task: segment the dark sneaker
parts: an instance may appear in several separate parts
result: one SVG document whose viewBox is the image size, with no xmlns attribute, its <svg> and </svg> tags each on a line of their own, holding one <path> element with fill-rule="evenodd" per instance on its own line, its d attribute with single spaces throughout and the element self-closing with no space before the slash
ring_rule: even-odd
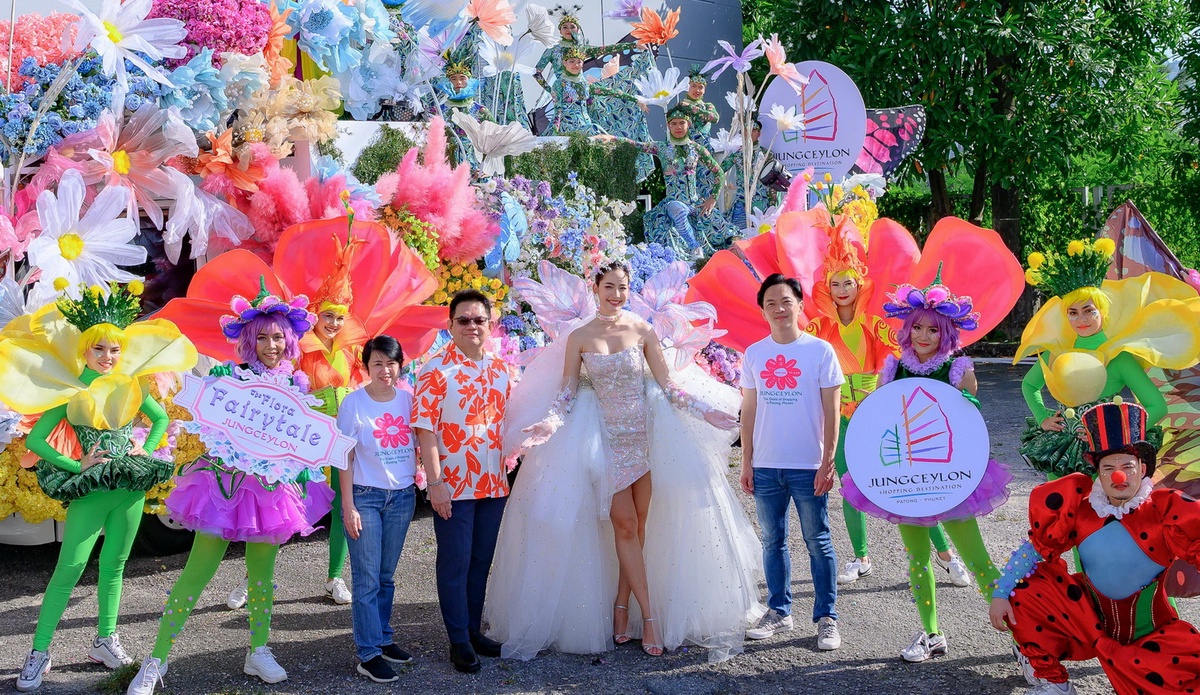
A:
<svg viewBox="0 0 1200 695">
<path fill-rule="evenodd" d="M 357 667 L 357 672 L 365 676 L 376 683 L 388 683 L 397 681 L 399 677 L 381 654 L 365 662 L 359 663 Z"/>
<path fill-rule="evenodd" d="M 389 644 L 381 648 L 382 656 L 386 661 L 396 664 L 407 664 L 413 661 L 413 657 L 407 652 L 394 644 Z"/>
</svg>

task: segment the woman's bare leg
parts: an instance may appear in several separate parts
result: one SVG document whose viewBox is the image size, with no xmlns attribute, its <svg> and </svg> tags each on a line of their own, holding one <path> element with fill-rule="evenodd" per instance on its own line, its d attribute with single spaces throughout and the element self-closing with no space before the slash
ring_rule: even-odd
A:
<svg viewBox="0 0 1200 695">
<path fill-rule="evenodd" d="M 652 617 L 649 600 L 643 549 L 645 541 L 645 530 L 652 490 L 650 475 L 646 474 L 630 487 L 614 495 L 610 512 L 610 518 L 613 524 L 615 541 L 620 573 L 616 605 L 626 605 L 630 594 L 636 599 L 644 618 Z M 643 644 L 658 645 L 657 634 L 652 623 L 646 623 Z M 619 627 L 616 623 L 618 616 L 614 612 L 614 628 Z M 627 622 L 627 613 L 624 617 Z"/>
</svg>

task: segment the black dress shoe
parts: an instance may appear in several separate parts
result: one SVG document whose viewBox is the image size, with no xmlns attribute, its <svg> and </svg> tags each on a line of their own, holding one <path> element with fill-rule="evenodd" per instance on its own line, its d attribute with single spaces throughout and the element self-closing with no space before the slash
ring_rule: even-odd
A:
<svg viewBox="0 0 1200 695">
<path fill-rule="evenodd" d="M 470 674 L 478 673 L 481 669 L 481 664 L 472 645 L 468 643 L 450 644 L 450 659 L 455 669 L 460 672 Z"/>
<path fill-rule="evenodd" d="M 474 648 L 477 655 L 487 657 L 500 657 L 502 644 L 485 636 L 480 632 L 473 632 L 470 637 L 471 644 Z"/>
</svg>

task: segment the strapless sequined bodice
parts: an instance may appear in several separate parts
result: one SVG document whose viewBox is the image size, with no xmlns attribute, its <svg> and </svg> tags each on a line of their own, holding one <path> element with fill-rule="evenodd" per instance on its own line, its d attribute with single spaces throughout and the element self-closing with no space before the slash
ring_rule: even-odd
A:
<svg viewBox="0 0 1200 695">
<path fill-rule="evenodd" d="M 583 360 L 587 373 L 587 380 L 595 390 L 598 401 L 611 458 L 610 465 L 614 492 L 623 490 L 649 471 L 648 453 L 647 410 L 645 391 L 645 372 L 642 346 L 636 345 L 620 352 L 611 354 L 583 352 Z"/>
</svg>

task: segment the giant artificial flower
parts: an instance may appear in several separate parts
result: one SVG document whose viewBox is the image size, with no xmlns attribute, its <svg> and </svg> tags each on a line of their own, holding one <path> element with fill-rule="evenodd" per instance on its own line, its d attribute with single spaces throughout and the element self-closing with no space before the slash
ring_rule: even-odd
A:
<svg viewBox="0 0 1200 695">
<path fill-rule="evenodd" d="M 657 11 L 643 8 L 641 15 L 641 21 L 633 24 L 631 33 L 641 47 L 665 45 L 668 41 L 679 34 L 677 27 L 681 12 L 679 8 L 667 12 L 665 19 Z"/>
<path fill-rule="evenodd" d="M 765 211 L 754 206 L 747 220 L 747 227 L 742 230 L 743 237 L 750 238 L 772 231 L 780 215 L 780 209 L 775 206 L 771 206 Z"/>
<path fill-rule="evenodd" d="M 191 259 L 201 258 L 208 250 L 209 239 L 214 236 L 232 246 L 236 246 L 253 235 L 255 230 L 245 214 L 229 205 L 225 200 L 191 184 L 186 175 L 172 168 L 168 172 L 172 177 L 181 179 L 179 190 L 183 193 L 172 202 L 163 233 L 164 248 L 171 263 L 178 263 L 182 248 L 182 241 L 185 236 L 191 237 Z"/>
<path fill-rule="evenodd" d="M 126 119 L 120 121 L 111 111 L 102 114 L 94 131 L 83 135 L 81 142 L 90 143 L 87 147 L 75 148 L 73 159 L 81 163 L 84 179 L 90 186 L 100 182 L 107 186 L 122 186 L 128 197 L 127 211 L 129 219 L 138 220 L 140 211 L 145 213 L 159 230 L 164 225 L 159 200 L 174 200 L 180 196 L 181 180 L 171 176 L 165 170 L 166 162 L 178 155 L 197 156 L 198 150 L 193 132 L 181 119 L 176 108 L 161 109 L 148 102 Z M 73 138 L 67 138 L 61 145 L 67 145 Z"/>
<path fill-rule="evenodd" d="M 165 92 L 158 102 L 162 108 L 177 107 L 182 118 L 193 130 L 200 132 L 215 129 L 222 121 L 227 109 L 226 84 L 219 70 L 213 66 L 212 49 L 204 48 L 189 61 L 175 69 L 169 76 L 174 88 Z"/>
<path fill-rule="evenodd" d="M 655 105 L 666 109 L 668 103 L 681 93 L 687 90 L 688 84 L 687 79 L 680 79 L 680 73 L 678 68 L 670 66 L 665 73 L 659 71 L 657 66 L 652 66 L 646 74 L 635 81 L 635 85 L 638 89 L 639 93 L 637 100 L 641 103 L 648 105 Z"/>
<path fill-rule="evenodd" d="M 785 80 L 798 95 L 808 82 L 808 78 L 799 74 L 795 65 L 787 62 L 786 51 L 777 34 L 773 34 L 769 40 L 760 38 L 765 53 L 768 59 L 770 67 L 769 74 L 775 75 Z"/>
<path fill-rule="evenodd" d="M 171 82 L 163 72 L 146 60 L 157 61 L 167 58 L 183 58 L 188 50 L 179 43 L 187 37 L 184 22 L 170 18 L 145 19 L 152 7 L 152 0 L 104 0 L 99 14 L 94 13 L 78 0 L 64 0 L 82 17 L 76 40 L 76 47 L 89 45 L 102 57 L 105 74 L 116 77 L 122 85 L 127 83 L 125 60 L 129 61 L 149 77 L 165 85 L 171 86 Z"/>
<path fill-rule="evenodd" d="M 290 15 L 294 12 L 294 8 L 288 8 L 282 11 L 278 11 L 275 0 L 271 0 L 269 9 L 272 23 L 263 51 L 263 55 L 269 69 L 272 86 L 279 85 L 280 80 L 292 70 L 292 62 L 282 55 L 284 44 L 293 31 L 289 23 Z"/>
<path fill-rule="evenodd" d="M 456 22 L 467 5 L 467 0 L 408 0 L 401 6 L 401 15 L 403 20 L 412 26 L 428 29 L 429 35 L 435 35 L 443 31 Z"/>
<path fill-rule="evenodd" d="M 535 71 L 533 67 L 522 63 L 521 59 L 535 47 L 537 42 L 530 35 L 524 35 L 508 47 L 486 37 L 481 43 L 479 54 L 485 65 L 483 72 L 484 77 L 491 77 L 504 72 L 515 72 L 528 75 L 533 75 Z"/>
<path fill-rule="evenodd" d="M 941 268 L 943 283 L 972 298 L 975 310 L 981 313 L 978 329 L 961 332 L 963 346 L 981 339 L 1004 319 L 1022 293 L 1025 283 L 1020 264 L 995 232 L 949 216 L 937 222 L 921 250 L 910 233 L 892 219 L 878 219 L 872 226 L 864 264 L 875 289 L 861 303 L 870 313 L 881 316 L 887 293 L 900 284 L 927 287 Z M 688 300 L 704 300 L 717 307 L 717 327 L 729 332 L 715 340 L 740 352 L 771 332 L 757 305 L 756 294 L 763 278 L 776 272 L 799 279 L 806 297 L 813 297 L 816 284 L 823 280 L 830 239 L 836 232 L 847 235 L 858 249 L 862 247 L 862 236 L 844 216 L 831 225 L 829 212 L 820 206 L 803 212 L 785 212 L 778 217 L 774 230 L 735 243 L 732 249 L 720 251 L 689 281 Z M 805 317 L 815 316 L 821 301 L 804 302 Z M 887 321 L 897 329 L 901 323 L 893 319 Z"/>
<path fill-rule="evenodd" d="M 325 142 L 336 136 L 336 117 L 335 111 L 341 104 L 340 84 L 336 78 L 326 75 L 314 80 L 294 81 L 290 89 L 283 90 L 277 98 L 281 100 L 279 112 L 287 125 L 291 141 L 308 140 L 314 142 Z"/>
<path fill-rule="evenodd" d="M 464 131 L 477 154 L 482 157 L 481 170 L 485 175 L 504 175 L 504 156 L 517 156 L 531 151 L 539 146 L 539 139 L 534 136 L 521 123 L 513 122 L 503 125 L 488 121 L 479 121 L 462 111 L 455 110 L 452 115 L 453 122 Z"/>
<path fill-rule="evenodd" d="M 713 135 L 710 142 L 714 152 L 720 154 L 728 154 L 741 150 L 743 143 L 743 139 L 741 134 L 731 134 L 727 129 L 722 128 Z"/>
<path fill-rule="evenodd" d="M 127 282 L 141 278 L 117 267 L 137 265 L 147 260 L 146 248 L 131 243 L 138 233 L 138 226 L 134 219 L 123 217 L 129 197 L 129 190 L 119 186 L 106 186 L 95 198 L 85 214 L 81 215 L 84 200 L 89 191 L 79 171 L 68 170 L 58 184 L 57 195 L 47 189 L 40 194 L 37 201 L 38 216 L 42 229 L 40 236 L 29 245 L 28 254 L 31 265 L 41 270 L 41 278 L 34 291 L 40 301 L 48 301 L 64 289 L 74 298 L 79 297 L 79 285 L 107 287 L 110 282 Z"/>
<path fill-rule="evenodd" d="M 299 25 L 298 44 L 322 70 L 340 73 L 347 71 L 361 60 L 362 52 L 354 43 L 355 36 L 360 30 L 358 26 L 359 14 L 355 8 L 339 0 L 308 0 L 299 11 Z"/>
<path fill-rule="evenodd" d="M 244 191 L 253 192 L 258 190 L 257 183 L 265 176 L 262 165 L 252 161 L 252 157 L 247 156 L 248 162 L 244 162 L 234 151 L 232 143 L 233 129 L 228 127 L 219 137 L 210 131 L 207 136 L 211 144 L 211 150 L 201 153 L 197 159 L 196 171 L 203 179 L 214 175 L 226 177 L 231 186 Z"/>
<path fill-rule="evenodd" d="M 381 100 L 395 100 L 399 89 L 403 64 L 400 54 L 389 44 L 374 42 L 368 52 L 367 58 L 347 72 L 337 76 L 344 92 L 346 109 L 358 120 L 363 121 L 369 120 L 379 112 Z"/>
<path fill-rule="evenodd" d="M 609 11 L 604 13 L 604 17 L 609 19 L 626 20 L 626 21 L 639 18 L 643 10 L 643 0 L 616 0 L 615 9 Z"/>
<path fill-rule="evenodd" d="M 755 112 L 756 106 L 753 96 L 747 95 L 742 95 L 740 100 L 738 92 L 726 92 L 725 99 L 733 111 L 739 114 L 743 112 Z"/>
<path fill-rule="evenodd" d="M 527 33 L 547 48 L 551 48 L 561 43 L 561 37 L 546 8 L 536 4 L 531 4 L 526 7 L 527 25 Z"/>
<path fill-rule="evenodd" d="M 803 130 L 805 125 L 803 118 L 797 111 L 796 106 L 786 107 L 779 104 L 774 104 L 768 114 L 768 117 L 774 120 L 778 131 L 781 133 L 794 130 Z"/>
<path fill-rule="evenodd" d="M 254 92 L 268 87 L 270 82 L 269 67 L 263 53 L 248 56 L 234 53 L 223 53 L 219 79 L 224 86 L 223 90 L 227 103 L 222 115 L 222 123 L 229 114 L 239 109 L 241 105 L 249 103 Z M 200 129 L 193 124 L 194 129 Z"/>
<path fill-rule="evenodd" d="M 487 36 L 500 45 L 509 46 L 513 40 L 511 25 L 516 21 L 516 15 L 509 0 L 469 0 L 466 10 L 466 16 L 473 21 L 477 22 L 480 28 Z"/>
<path fill-rule="evenodd" d="M 731 68 L 738 74 L 743 74 L 749 71 L 754 60 L 764 55 L 761 39 L 756 39 L 739 54 L 728 41 L 719 40 L 718 44 L 728 55 L 709 61 L 701 71 L 706 73 L 715 70 L 710 79 L 717 79 L 726 69 Z"/>
</svg>

